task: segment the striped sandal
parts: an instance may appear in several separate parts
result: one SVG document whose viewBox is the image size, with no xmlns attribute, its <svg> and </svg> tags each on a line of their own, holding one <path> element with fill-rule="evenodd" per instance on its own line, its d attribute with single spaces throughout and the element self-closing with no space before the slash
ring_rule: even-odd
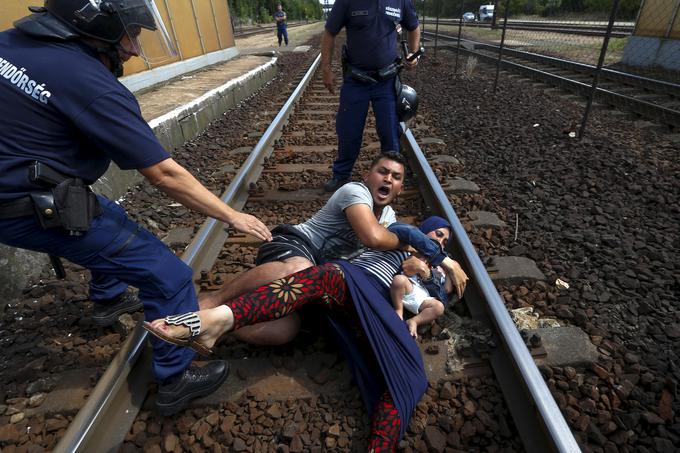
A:
<svg viewBox="0 0 680 453">
<path fill-rule="evenodd" d="M 169 325 L 181 326 L 189 328 L 191 335 L 187 338 L 177 338 L 171 337 L 156 328 L 150 323 L 145 321 L 143 325 L 144 329 L 158 338 L 174 345 L 184 347 L 188 347 L 203 356 L 211 355 L 213 351 L 209 348 L 198 342 L 197 339 L 201 332 L 201 321 L 197 313 L 193 312 L 179 315 L 168 316 L 164 318 L 165 323 Z"/>
</svg>

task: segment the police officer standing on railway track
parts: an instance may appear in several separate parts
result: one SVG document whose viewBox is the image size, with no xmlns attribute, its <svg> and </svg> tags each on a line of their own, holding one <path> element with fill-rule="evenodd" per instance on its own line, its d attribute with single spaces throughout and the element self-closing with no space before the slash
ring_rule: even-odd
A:
<svg viewBox="0 0 680 453">
<path fill-rule="evenodd" d="M 170 58 L 172 47 L 153 0 L 45 0 L 45 6 L 29 8 L 34 13 L 15 22 L 15 28 L 0 33 L 0 215 L 0 243 L 63 257 L 92 271 L 91 298 L 94 303 L 94 321 L 102 326 L 111 323 L 121 314 L 138 310 L 143 305 L 147 320 L 198 309 L 190 268 L 152 234 L 129 219 L 121 206 L 91 192 L 87 186 L 103 175 L 112 160 L 123 169 L 137 169 L 155 186 L 175 200 L 193 209 L 266 241 L 272 238 L 266 226 L 253 216 L 237 212 L 219 200 L 164 150 L 140 113 L 136 98 L 116 79 L 123 74 L 123 63 L 133 56 L 151 57 L 143 51 L 164 49 Z M 163 415 L 180 411 L 191 399 L 213 392 L 226 378 L 229 369 L 225 361 L 212 361 L 201 367 L 192 365 L 194 354 L 189 350 L 154 341 L 153 370 L 159 384 L 157 408 Z M 139 299 L 127 290 L 128 283 L 139 289 Z"/>
<path fill-rule="evenodd" d="M 324 187 L 325 192 L 333 192 L 349 180 L 355 162 L 359 154 L 369 103 L 373 109 L 382 151 L 399 150 L 399 137 L 395 83 L 397 78 L 397 36 L 403 26 L 408 32 L 408 49 L 418 49 L 420 38 L 419 22 L 412 0 L 336 0 L 326 22 L 321 41 L 321 66 L 324 85 L 331 93 L 335 92 L 335 77 L 331 69 L 335 37 L 342 28 L 346 28 L 347 40 L 343 50 L 343 83 L 340 93 L 339 107 L 336 119 L 336 130 L 338 137 L 338 155 L 333 165 L 333 177 Z M 418 59 L 404 62 L 407 68 L 416 67 Z"/>
</svg>

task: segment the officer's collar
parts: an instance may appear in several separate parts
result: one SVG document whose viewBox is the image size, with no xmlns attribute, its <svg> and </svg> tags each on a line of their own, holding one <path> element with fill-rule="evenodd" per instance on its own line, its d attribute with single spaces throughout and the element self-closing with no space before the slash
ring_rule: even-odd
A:
<svg viewBox="0 0 680 453">
<path fill-rule="evenodd" d="M 99 54 L 95 47 L 92 46 L 87 44 L 80 39 L 74 41 L 75 44 L 82 50 L 87 54 L 99 60 Z"/>
</svg>

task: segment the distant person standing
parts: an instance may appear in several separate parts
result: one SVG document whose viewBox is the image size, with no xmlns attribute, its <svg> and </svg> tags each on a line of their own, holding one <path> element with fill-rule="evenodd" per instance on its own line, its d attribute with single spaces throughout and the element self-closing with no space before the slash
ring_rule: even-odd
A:
<svg viewBox="0 0 680 453">
<path fill-rule="evenodd" d="M 288 46 L 288 42 L 287 27 L 286 23 L 287 17 L 285 11 L 283 11 L 281 3 L 277 5 L 277 10 L 274 15 L 277 27 L 277 32 L 278 44 L 280 48 L 282 41 L 282 37 L 285 41 L 285 45 Z"/>
</svg>

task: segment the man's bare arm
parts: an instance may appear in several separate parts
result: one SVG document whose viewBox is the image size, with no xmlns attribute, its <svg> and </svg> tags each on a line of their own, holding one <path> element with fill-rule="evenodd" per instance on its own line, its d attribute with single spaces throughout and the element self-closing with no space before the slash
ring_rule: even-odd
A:
<svg viewBox="0 0 680 453">
<path fill-rule="evenodd" d="M 420 46 L 420 38 L 421 34 L 420 27 L 413 30 L 408 32 L 408 36 L 407 38 L 409 50 L 409 56 L 416 52 Z M 405 62 L 407 69 L 412 69 L 419 63 L 417 58 L 409 62 L 408 60 Z"/>
<path fill-rule="evenodd" d="M 333 54 L 335 38 L 331 33 L 324 29 L 321 39 L 321 61 L 322 77 L 324 85 L 331 94 L 335 94 L 335 79 L 331 69 L 331 65 L 333 58 Z"/>
<path fill-rule="evenodd" d="M 355 204 L 345 209 L 345 213 L 351 226 L 359 239 L 364 246 L 377 250 L 390 250 L 397 249 L 400 244 L 398 237 L 379 224 L 371 208 L 365 204 Z"/>
</svg>

